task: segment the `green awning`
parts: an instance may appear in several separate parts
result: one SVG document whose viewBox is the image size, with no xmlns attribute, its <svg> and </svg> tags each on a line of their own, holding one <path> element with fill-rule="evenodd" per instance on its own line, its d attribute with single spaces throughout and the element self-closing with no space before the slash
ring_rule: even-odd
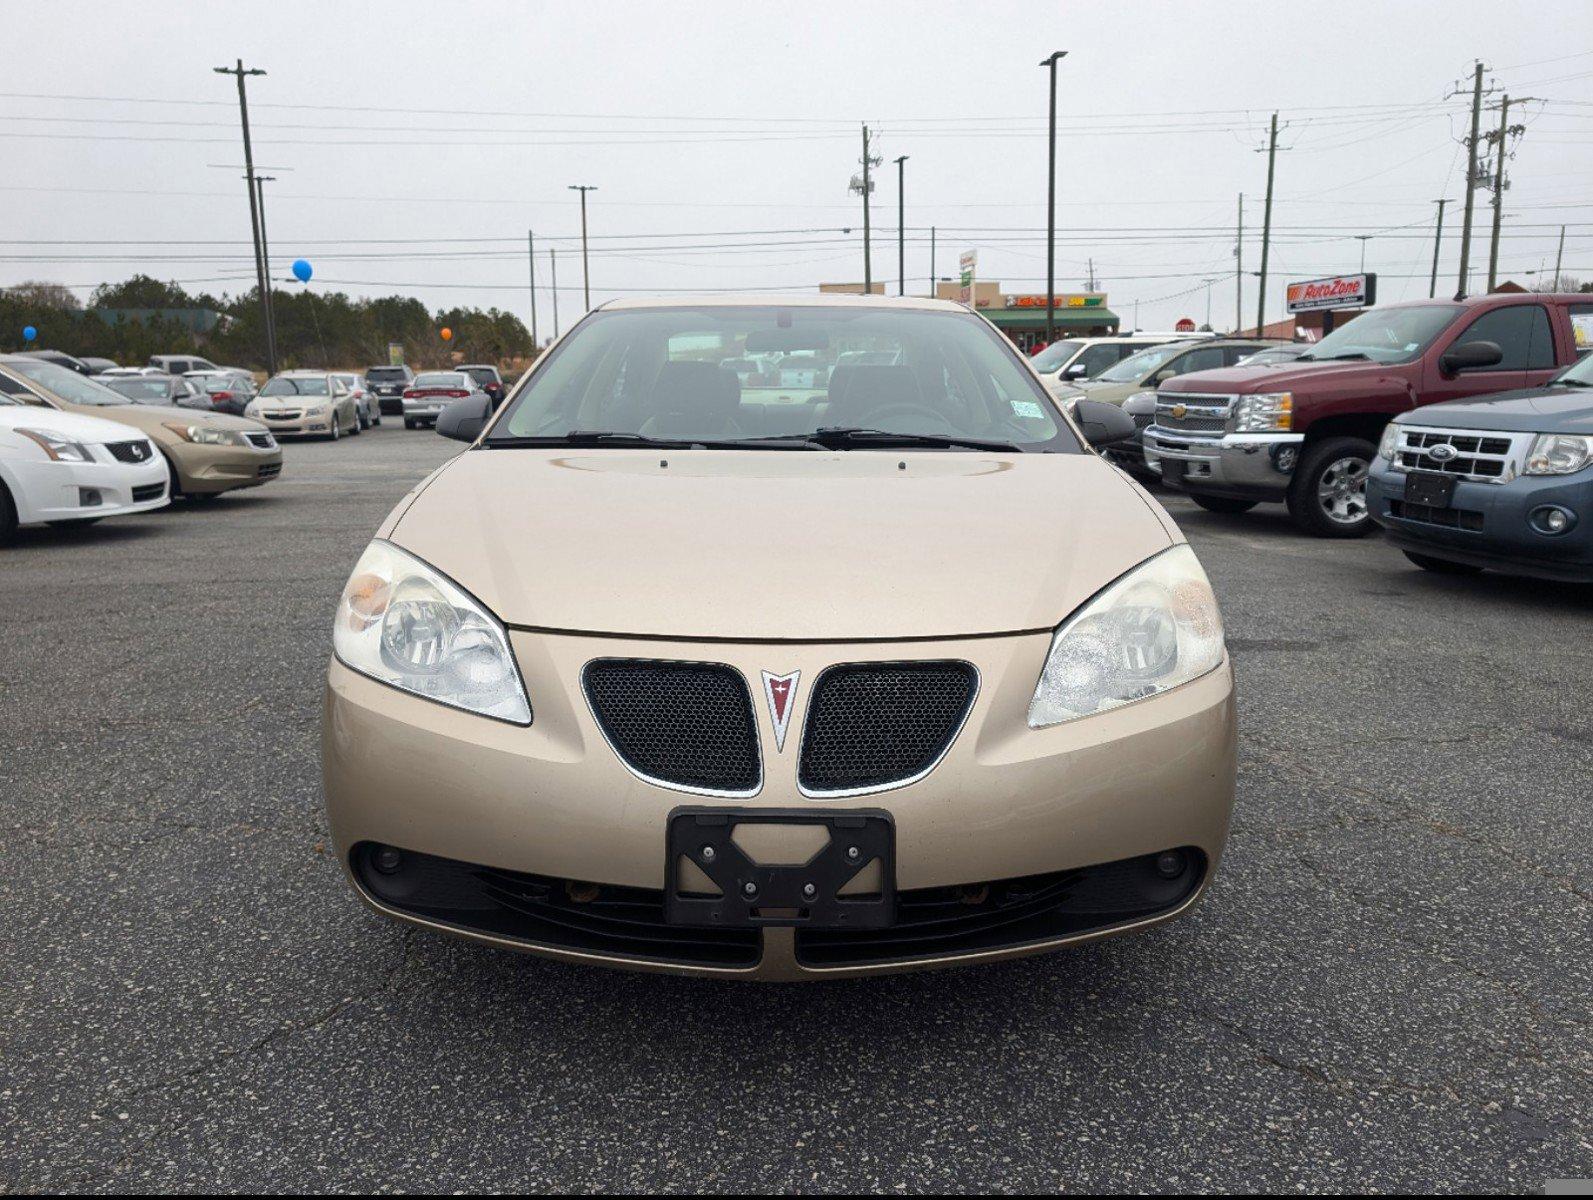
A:
<svg viewBox="0 0 1593 1200">
<path fill-rule="evenodd" d="M 1103 327 L 1116 328 L 1120 326 L 1120 318 L 1108 308 L 1098 307 L 1058 307 L 1054 310 L 1054 326 L 1066 329 L 1085 329 Z M 1025 307 L 1021 308 L 979 309 L 979 313 L 999 328 L 1005 330 L 1020 329 L 1025 330 L 1044 329 L 1047 322 L 1046 310 L 1042 308 Z"/>
</svg>

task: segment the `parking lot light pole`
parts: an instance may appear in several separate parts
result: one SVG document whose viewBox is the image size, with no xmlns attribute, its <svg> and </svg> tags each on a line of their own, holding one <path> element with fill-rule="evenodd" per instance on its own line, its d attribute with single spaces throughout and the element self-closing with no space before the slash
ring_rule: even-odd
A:
<svg viewBox="0 0 1593 1200">
<path fill-rule="evenodd" d="M 587 205 L 586 200 L 587 192 L 597 189 L 595 185 L 570 185 L 569 190 L 577 190 L 581 196 L 581 220 L 583 271 L 583 293 L 585 309 L 589 311 L 590 306 L 587 218 Z"/>
<path fill-rule="evenodd" d="M 1055 195 L 1056 173 L 1056 66 L 1058 61 L 1067 55 L 1067 51 L 1056 51 L 1038 65 L 1049 69 L 1048 183 L 1047 222 L 1047 270 L 1046 341 L 1048 345 L 1054 340 L 1055 256 Z"/>
</svg>

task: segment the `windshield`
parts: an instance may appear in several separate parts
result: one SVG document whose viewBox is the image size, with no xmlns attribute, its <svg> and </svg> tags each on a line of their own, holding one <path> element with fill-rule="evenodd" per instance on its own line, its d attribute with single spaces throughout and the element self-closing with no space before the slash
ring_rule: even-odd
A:
<svg viewBox="0 0 1593 1200">
<path fill-rule="evenodd" d="M 1096 381 L 1104 383 L 1122 383 L 1139 382 L 1156 371 L 1178 354 L 1190 347 L 1182 344 L 1171 344 L 1142 351 L 1123 360 L 1115 366 L 1094 377 Z"/>
<path fill-rule="evenodd" d="M 478 383 L 484 384 L 498 382 L 497 372 L 490 367 L 468 367 L 462 369 L 464 374 L 469 376 Z"/>
<path fill-rule="evenodd" d="M 1078 450 L 1078 443 L 1012 347 L 982 318 L 962 313 L 860 306 L 649 308 L 596 313 L 582 321 L 520 393 L 488 442 L 599 431 L 644 438 L 746 443 L 767 439 L 796 439 L 800 446 L 821 430 L 870 430 L 898 436 L 973 440 L 1034 449 Z M 741 374 L 747 359 L 765 362 L 763 370 Z"/>
<path fill-rule="evenodd" d="M 467 379 L 462 375 L 456 372 L 434 373 L 419 374 L 413 382 L 413 388 L 457 389 L 467 386 Z"/>
<path fill-rule="evenodd" d="M 129 378 L 118 378 L 108 381 L 107 386 L 124 396 L 137 402 L 148 402 L 165 403 L 169 398 L 169 388 L 165 380 L 131 377 Z"/>
<path fill-rule="evenodd" d="M 1084 343 L 1076 340 L 1064 340 L 1052 343 L 1030 360 L 1034 369 L 1041 373 L 1049 373 L 1057 371 L 1070 360 Z"/>
<path fill-rule="evenodd" d="M 37 383 L 61 400 L 71 404 L 90 406 L 119 406 L 128 404 L 128 398 L 99 382 L 68 369 L 41 360 L 17 358 L 7 361 L 6 365 L 12 370 Z"/>
<path fill-rule="evenodd" d="M 329 387 L 327 379 L 321 376 L 314 377 L 276 377 L 268 381 L 259 394 L 264 397 L 281 396 L 328 396 Z"/>
<path fill-rule="evenodd" d="M 1381 363 L 1400 363 L 1416 359 L 1463 310 L 1459 305 L 1437 304 L 1370 310 L 1360 314 L 1324 338 L 1298 360 L 1303 362 L 1362 358 Z"/>
<path fill-rule="evenodd" d="M 367 380 L 374 382 L 403 382 L 408 379 L 408 371 L 402 367 L 374 367 L 367 370 L 365 374 Z"/>
<path fill-rule="evenodd" d="M 1593 387 L 1593 353 L 1584 353 L 1581 357 L 1551 380 L 1551 384 L 1559 384 L 1569 386 L 1582 386 Z"/>
</svg>

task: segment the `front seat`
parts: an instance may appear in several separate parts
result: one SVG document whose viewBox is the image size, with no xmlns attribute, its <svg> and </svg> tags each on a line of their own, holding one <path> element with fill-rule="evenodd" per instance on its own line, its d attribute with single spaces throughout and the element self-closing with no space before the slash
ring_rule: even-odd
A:
<svg viewBox="0 0 1593 1200">
<path fill-rule="evenodd" d="M 720 439 L 746 436 L 734 420 L 740 408 L 740 381 L 734 372 L 709 362 L 681 361 L 664 363 L 652 389 L 649 405 L 650 415 L 638 431 L 646 437 Z"/>
<path fill-rule="evenodd" d="M 824 417 L 826 426 L 873 428 L 873 413 L 896 406 L 906 404 L 922 408 L 926 406 L 915 377 L 906 365 L 861 364 L 849 367 L 838 397 L 832 380 L 829 408 Z"/>
</svg>

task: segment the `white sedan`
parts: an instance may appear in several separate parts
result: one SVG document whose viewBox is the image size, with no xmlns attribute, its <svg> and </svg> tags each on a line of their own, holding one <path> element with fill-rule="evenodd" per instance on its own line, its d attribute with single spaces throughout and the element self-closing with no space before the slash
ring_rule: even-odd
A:
<svg viewBox="0 0 1593 1200">
<path fill-rule="evenodd" d="M 36 523 L 65 524 L 147 511 L 169 504 L 167 462 L 146 435 L 131 427 L 114 421 L 19 403 L 8 395 L 0 394 L 0 545 L 10 540 L 19 525 Z"/>
</svg>

